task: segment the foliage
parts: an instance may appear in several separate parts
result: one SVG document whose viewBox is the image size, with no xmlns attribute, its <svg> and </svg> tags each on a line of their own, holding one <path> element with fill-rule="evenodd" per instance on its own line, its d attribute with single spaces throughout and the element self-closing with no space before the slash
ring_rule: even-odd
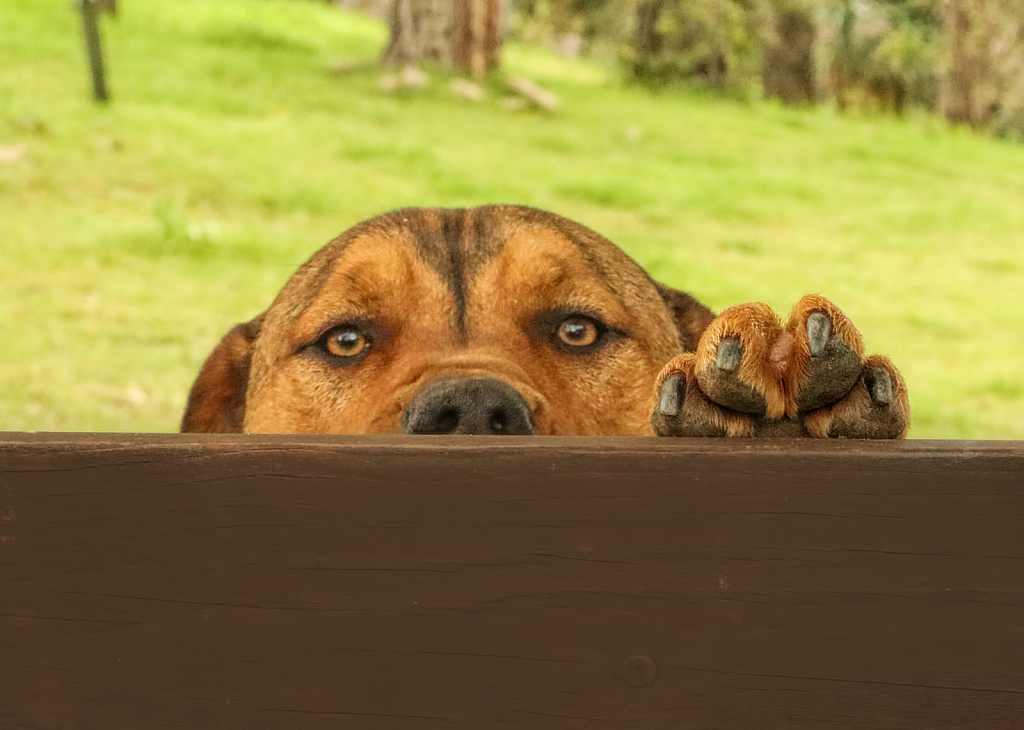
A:
<svg viewBox="0 0 1024 730">
<path fill-rule="evenodd" d="M 932 108 L 936 105 L 941 35 L 941 20 L 936 13 L 934 0 L 834 0 L 822 15 L 820 21 L 824 37 L 821 62 L 829 67 L 828 92 L 836 98 L 841 108 L 883 106 L 902 112 L 908 104 Z"/>
<path fill-rule="evenodd" d="M 511 4 L 512 30 L 517 37 L 557 47 L 557 39 L 564 34 L 581 35 L 592 55 L 621 62 L 629 77 L 648 85 L 665 86 L 681 79 L 698 79 L 713 87 L 736 86 L 749 81 L 758 72 L 759 32 L 769 0 L 514 0 Z"/>
<path fill-rule="evenodd" d="M 615 59 L 617 53 L 631 42 L 636 9 L 633 0 L 507 0 L 508 26 L 512 37 L 532 44 L 545 46 L 567 55 L 578 55 L 581 51 L 590 57 L 606 61 Z"/>
<path fill-rule="evenodd" d="M 942 0 L 943 36 L 942 80 L 940 106 L 947 118 L 976 127 L 994 122 L 995 129 L 1004 134 L 1015 133 L 1024 137 L 1024 0 Z"/>
<path fill-rule="evenodd" d="M 512 43 L 503 52 L 507 71 L 532 78 L 557 92 L 564 103 L 556 114 L 509 113 L 499 106 L 501 78 L 493 79 L 479 105 L 454 98 L 437 75 L 424 91 L 393 96 L 380 90 L 375 65 L 387 36 L 384 23 L 303 0 L 132 0 L 114 21 L 104 21 L 114 102 L 107 108 L 90 103 L 78 19 L 64 0 L 8 0 L 0 5 L 0 148 L 24 148 L 22 159 L 0 165 L 0 428 L 38 430 L 174 430 L 197 367 L 226 329 L 261 312 L 291 273 L 321 245 L 358 220 L 403 205 L 531 204 L 576 218 L 620 243 L 659 280 L 690 291 L 717 309 L 742 301 L 765 300 L 783 311 L 809 290 L 831 296 L 863 328 L 869 349 L 891 355 L 909 380 L 916 421 L 912 436 L 1024 438 L 1024 313 L 1018 303 L 1024 284 L 1024 148 L 951 129 L 936 119 L 909 112 L 906 120 L 836 114 L 829 108 L 792 109 L 765 102 L 736 103 L 695 92 L 652 94 L 614 84 L 599 66 Z M 364 66 L 339 77 L 328 70 L 337 59 L 366 59 Z"/>
<path fill-rule="evenodd" d="M 635 45 L 635 55 L 631 60 L 630 69 L 632 76 L 660 85 L 673 79 L 686 78 L 695 79 L 712 86 L 744 86 L 759 77 L 762 40 L 757 33 L 763 26 L 767 4 L 761 0 L 657 0 L 640 4 L 641 17 L 646 11 L 650 19 L 638 19 L 637 39 Z"/>
<path fill-rule="evenodd" d="M 512 0 L 512 30 L 520 37 L 554 46 L 565 33 L 581 36 L 590 52 L 600 58 L 617 57 L 630 79 L 658 88 L 680 82 L 738 90 L 742 96 L 765 94 L 792 103 L 833 99 L 840 109 L 891 110 L 901 114 L 910 105 L 941 111 L 954 121 L 966 121 L 977 127 L 989 122 L 997 132 L 1024 131 L 1024 0 Z M 960 12 L 964 20 L 951 21 Z"/>
</svg>

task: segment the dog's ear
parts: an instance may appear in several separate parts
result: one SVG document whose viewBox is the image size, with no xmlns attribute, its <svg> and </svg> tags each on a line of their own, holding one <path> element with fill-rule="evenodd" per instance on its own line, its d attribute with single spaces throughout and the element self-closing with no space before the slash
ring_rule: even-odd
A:
<svg viewBox="0 0 1024 730">
<path fill-rule="evenodd" d="M 701 335 L 715 317 L 713 312 L 690 295 L 659 283 L 654 282 L 656 288 L 663 301 L 669 310 L 675 323 L 684 350 L 690 352 L 695 351 Z"/>
<path fill-rule="evenodd" d="M 237 325 L 224 336 L 205 361 L 191 389 L 185 413 L 181 423 L 181 432 L 242 433 L 251 361 L 256 340 L 261 328 L 264 316 L 260 316 L 246 323 Z"/>
</svg>

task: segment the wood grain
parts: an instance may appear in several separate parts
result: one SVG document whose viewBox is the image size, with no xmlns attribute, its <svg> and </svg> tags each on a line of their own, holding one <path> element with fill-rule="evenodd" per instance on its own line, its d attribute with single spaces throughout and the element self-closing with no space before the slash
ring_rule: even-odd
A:
<svg viewBox="0 0 1024 730">
<path fill-rule="evenodd" d="M 1020 728 L 1024 708 L 1024 442 L 906 442 L 891 443 L 607 438 L 278 437 L 66 434 L 0 434 L 0 729 L 296 728 Z"/>
</svg>

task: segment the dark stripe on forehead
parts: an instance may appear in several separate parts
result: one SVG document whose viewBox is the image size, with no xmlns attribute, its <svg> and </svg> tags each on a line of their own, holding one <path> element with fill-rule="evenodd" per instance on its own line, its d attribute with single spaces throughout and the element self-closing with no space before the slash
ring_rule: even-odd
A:
<svg viewBox="0 0 1024 730">
<path fill-rule="evenodd" d="M 464 210 L 426 209 L 406 209 L 389 215 L 400 217 L 402 227 L 409 233 L 417 257 L 433 270 L 444 283 L 452 294 L 454 305 L 452 326 L 464 338 L 466 330 L 466 287 L 464 258 L 460 243 L 462 235 Z"/>
<path fill-rule="evenodd" d="M 452 293 L 455 305 L 453 325 L 463 339 L 467 336 L 467 314 L 469 285 L 484 264 L 500 252 L 505 243 L 493 208 L 471 209 L 422 209 L 409 216 L 405 227 L 413 234 L 417 255 L 441 278 Z"/>
<path fill-rule="evenodd" d="M 364 235 L 398 235 L 409 240 L 417 256 L 435 272 L 452 292 L 455 306 L 453 327 L 464 335 L 467 328 L 466 315 L 469 284 L 483 265 L 502 250 L 504 243 L 501 221 L 508 214 L 504 206 L 487 206 L 473 209 L 409 208 L 395 210 L 362 222 L 342 234 L 318 252 L 298 270 L 286 286 L 289 294 L 278 298 L 290 300 L 288 311 L 282 313 L 290 324 L 294 323 L 319 295 L 337 263 L 349 245 Z"/>
<path fill-rule="evenodd" d="M 458 209 L 442 213 L 442 238 L 440 242 L 443 247 L 444 258 L 438 256 L 434 259 L 444 264 L 440 267 L 432 266 L 449 288 L 455 301 L 455 326 L 461 338 L 465 339 L 467 332 L 466 314 L 467 304 L 467 287 L 465 265 L 462 246 L 464 220 L 466 211 Z M 420 239 L 417 239 L 417 252 L 422 257 Z"/>
<path fill-rule="evenodd" d="M 522 224 L 542 227 L 561 234 L 578 252 L 599 281 L 620 300 L 624 289 L 634 289 L 638 278 L 645 281 L 649 278 L 638 265 L 619 248 L 598 233 L 572 220 L 544 211 L 523 206 L 488 205 L 470 209 L 411 209 L 395 212 L 402 215 L 404 227 L 413 234 L 417 255 L 437 273 L 451 290 L 456 304 L 454 325 L 463 336 L 467 333 L 466 312 L 469 286 L 483 265 L 501 253 L 507 235 Z"/>
</svg>

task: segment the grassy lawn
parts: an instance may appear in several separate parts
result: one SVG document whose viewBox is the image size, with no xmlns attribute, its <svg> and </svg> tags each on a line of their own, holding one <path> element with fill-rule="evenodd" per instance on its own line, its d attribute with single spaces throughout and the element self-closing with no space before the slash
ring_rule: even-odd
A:
<svg viewBox="0 0 1024 730">
<path fill-rule="evenodd" d="M 839 117 L 829 109 L 795 110 L 683 94 L 657 95 L 623 88 L 598 67 L 517 45 L 505 49 L 506 71 L 531 76 L 559 94 L 563 107 L 553 115 L 502 110 L 497 78 L 479 105 L 456 99 L 438 75 L 424 92 L 392 96 L 380 90 L 372 62 L 387 37 L 383 25 L 318 2 L 294 0 L 127 0 L 117 20 L 103 20 L 114 103 L 106 109 L 90 103 L 78 19 L 68 0 L 5 0 L 0 6 L 0 148 L 24 148 L 23 157 L 8 153 L 0 171 L 0 430 L 174 431 L 197 367 L 224 330 L 261 312 L 294 269 L 321 245 L 356 221 L 398 206 L 519 202 L 553 210 L 591 226 L 620 244 L 663 282 L 688 290 L 716 309 L 747 300 L 765 300 L 785 312 L 804 292 L 820 292 L 838 302 L 862 329 L 869 349 L 891 355 L 908 379 L 916 420 L 911 436 L 926 438 L 1024 438 L 1024 146 L 977 137 L 928 118 Z M 328 69 L 337 58 L 366 59 L 368 67 L 339 77 Z"/>
</svg>

